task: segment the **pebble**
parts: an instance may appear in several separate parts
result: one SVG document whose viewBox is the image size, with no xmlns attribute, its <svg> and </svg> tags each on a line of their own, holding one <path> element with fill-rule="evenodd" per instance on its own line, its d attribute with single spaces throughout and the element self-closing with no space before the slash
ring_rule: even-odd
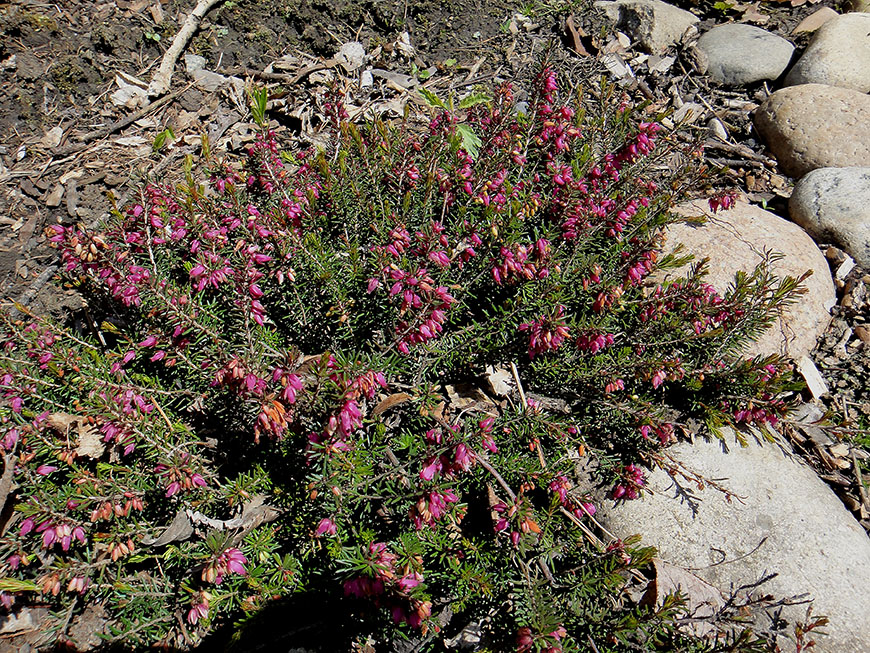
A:
<svg viewBox="0 0 870 653">
<path fill-rule="evenodd" d="M 616 26 L 630 35 L 642 48 L 651 53 L 661 53 L 680 40 L 686 31 L 700 20 L 694 14 L 659 0 L 615 0 L 595 2 L 595 7 L 603 10 Z"/>
<path fill-rule="evenodd" d="M 707 73 L 714 81 L 727 86 L 740 86 L 760 81 L 777 79 L 785 70 L 791 59 L 794 47 L 790 42 L 781 37 L 754 26 L 737 23 L 716 26 L 701 36 L 697 45 L 707 56 L 708 65 Z"/>
<path fill-rule="evenodd" d="M 728 141 L 728 133 L 722 121 L 717 118 L 712 118 L 707 122 L 708 133 L 710 137 L 717 138 L 724 142 Z"/>
<path fill-rule="evenodd" d="M 870 167 L 849 167 L 845 168 L 819 168 L 808 173 L 797 182 L 789 201 L 789 211 L 791 219 L 802 227 L 819 242 L 833 242 L 845 251 L 863 268 L 870 269 Z"/>
<path fill-rule="evenodd" d="M 755 126 L 787 175 L 799 177 L 815 168 L 861 166 L 870 161 L 870 95 L 854 90 L 818 84 L 804 84 L 781 89 L 770 95 L 754 114 Z"/>
<path fill-rule="evenodd" d="M 357 41 L 351 41 L 343 44 L 333 58 L 338 62 L 349 72 L 356 70 L 362 66 L 365 60 L 366 53 L 363 44 Z"/>
<path fill-rule="evenodd" d="M 870 13 L 849 13 L 832 18 L 823 24 L 815 33 L 807 49 L 785 78 L 785 85 L 790 86 L 802 84 L 823 84 L 856 90 L 865 93 L 870 92 Z"/>
<path fill-rule="evenodd" d="M 782 352 L 797 360 L 815 347 L 817 338 L 824 333 L 831 320 L 828 308 L 837 301 L 827 260 L 809 236 L 798 226 L 754 205 L 739 201 L 729 210 L 717 212 L 714 219 L 702 225 L 674 224 L 667 229 L 668 243 L 683 243 L 687 251 L 698 258 L 709 257 L 707 281 L 720 293 L 725 293 L 738 271 L 752 272 L 762 259 L 759 253 L 765 249 L 781 253 L 785 256 L 771 264 L 772 272 L 779 277 L 787 276 L 798 277 L 809 269 L 814 273 L 804 283 L 806 291 L 791 307 L 787 308 L 772 326 L 755 342 L 746 345 L 746 355 L 765 355 Z M 675 212 L 687 216 L 711 215 L 706 202 L 698 200 L 677 206 Z M 675 274 L 683 273 L 688 268 L 680 268 Z"/>
<path fill-rule="evenodd" d="M 184 54 L 185 69 L 188 74 L 192 74 L 197 71 L 205 68 L 207 62 L 205 57 L 194 54 Z"/>
</svg>

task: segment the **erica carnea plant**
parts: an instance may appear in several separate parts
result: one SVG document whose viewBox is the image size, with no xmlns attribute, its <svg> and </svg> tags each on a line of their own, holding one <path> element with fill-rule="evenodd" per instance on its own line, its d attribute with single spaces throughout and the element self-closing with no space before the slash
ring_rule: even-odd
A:
<svg viewBox="0 0 870 653">
<path fill-rule="evenodd" d="M 137 647 L 156 643 L 185 649 L 222 624 L 243 625 L 272 603 L 297 606 L 282 618 L 288 632 L 305 624 L 319 643 L 414 638 L 430 649 L 472 622 L 483 626 L 484 642 L 498 650 L 605 650 L 670 648 L 676 641 L 677 598 L 657 609 L 632 605 L 620 592 L 631 570 L 646 565 L 653 551 L 604 537 L 594 525 L 595 503 L 576 480 L 577 462 L 594 459 L 600 485 L 621 501 L 643 493 L 645 471 L 690 418 L 707 423 L 715 433 L 723 424 L 773 422 L 784 412 L 785 367 L 776 359 L 744 360 L 738 350 L 794 292 L 796 280 L 774 280 L 764 267 L 740 277 L 723 297 L 704 282 L 702 261 L 684 278 L 661 284 L 657 271 L 685 262 L 660 253 L 672 203 L 692 182 L 692 161 L 655 122 L 638 121 L 626 101 L 604 85 L 596 98 L 561 96 L 553 70 L 543 67 L 520 105 L 510 84 L 454 103 L 428 95 L 433 108 L 428 129 L 410 121 L 351 124 L 336 97 L 324 105 L 332 123 L 327 149 L 287 152 L 265 128 L 242 162 L 212 159 L 205 147 L 208 181 L 197 182 L 190 160 L 182 184 L 149 183 L 101 229 L 55 225 L 49 235 L 62 254 L 65 282 L 78 287 L 89 308 L 66 327 L 34 316 L 5 317 L 0 370 L 3 452 L 10 486 L 0 546 L 0 598 L 7 609 L 36 603 L 52 608 L 51 638 L 65 639 L 70 621 L 90 604 L 105 610 L 104 638 Z M 487 369 L 511 370 L 520 387 L 485 397 Z M 476 386 L 476 400 L 448 400 L 460 384 Z M 256 93 L 255 116 L 263 123 L 266 96 Z"/>
</svg>

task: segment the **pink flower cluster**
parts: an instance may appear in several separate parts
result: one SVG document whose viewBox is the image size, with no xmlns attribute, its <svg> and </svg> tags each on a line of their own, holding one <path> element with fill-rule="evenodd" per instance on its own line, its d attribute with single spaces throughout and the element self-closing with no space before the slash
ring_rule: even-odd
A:
<svg viewBox="0 0 870 653">
<path fill-rule="evenodd" d="M 397 349 L 404 354 L 409 354 L 412 345 L 421 344 L 438 337 L 443 330 L 443 325 L 446 319 L 446 313 L 456 301 L 445 286 L 438 286 L 423 267 L 411 275 L 399 269 L 390 270 L 389 276 L 394 281 L 389 293 L 391 297 L 400 296 L 401 300 L 400 312 L 404 314 L 412 310 L 413 319 L 400 319 L 396 325 Z"/>
<path fill-rule="evenodd" d="M 735 410 L 733 414 L 735 422 L 749 425 L 754 424 L 769 424 L 774 427 L 779 421 L 779 416 L 785 413 L 785 404 L 780 400 L 768 400 L 767 406 L 754 406 L 751 404 L 745 408 Z"/>
<path fill-rule="evenodd" d="M 676 381 L 684 378 L 685 374 L 680 357 L 664 360 L 660 362 L 661 367 L 655 368 L 646 375 L 650 380 L 654 388 L 657 389 L 663 385 L 665 381 Z"/>
<path fill-rule="evenodd" d="M 713 213 L 717 213 L 720 210 L 729 210 L 735 204 L 737 197 L 737 192 L 726 192 L 724 191 L 709 198 L 708 202 L 710 209 Z"/>
<path fill-rule="evenodd" d="M 47 549 L 59 544 L 63 551 L 68 551 L 72 543 L 76 541 L 82 544 L 86 543 L 85 531 L 81 526 L 64 523 L 58 524 L 49 519 L 43 521 L 36 525 L 36 521 L 32 516 L 22 522 L 19 533 L 23 537 L 33 531 L 42 534 L 42 546 Z"/>
<path fill-rule="evenodd" d="M 564 319 L 564 306 L 560 305 L 552 315 L 540 318 L 529 323 L 523 323 L 518 326 L 519 331 L 529 331 L 529 340 L 528 351 L 530 358 L 558 349 L 569 335 L 569 329 Z"/>
<path fill-rule="evenodd" d="M 640 254 L 627 270 L 625 281 L 625 285 L 636 285 L 640 284 L 642 280 L 654 270 L 657 258 L 657 253 L 653 249 Z"/>
<path fill-rule="evenodd" d="M 550 275 L 546 264 L 550 254 L 550 242 L 542 238 L 529 246 L 515 244 L 512 249 L 501 247 L 500 252 L 501 259 L 492 268 L 492 277 L 499 285 L 545 278 Z"/>
<path fill-rule="evenodd" d="M 459 499 L 452 489 L 444 489 L 442 490 L 433 490 L 426 492 L 418 500 L 410 512 L 409 515 L 414 523 L 416 529 L 420 530 L 427 526 L 433 527 L 447 514 L 450 504 L 457 503 Z"/>
<path fill-rule="evenodd" d="M 320 537 L 325 535 L 330 536 L 334 536 L 337 532 L 337 527 L 333 520 L 328 518 L 324 518 L 319 523 L 314 533 L 314 537 Z"/>
<path fill-rule="evenodd" d="M 424 579 L 422 572 L 409 566 L 398 568 L 398 557 L 390 551 L 385 543 L 371 543 L 366 554 L 370 574 L 361 576 L 345 581 L 344 586 L 345 596 L 372 599 L 376 605 L 389 608 L 396 623 L 406 623 L 414 628 L 420 628 L 431 615 L 431 602 L 417 599 L 410 595 L 411 591 L 422 583 Z"/>
<path fill-rule="evenodd" d="M 483 447 L 492 453 L 497 453 L 498 449 L 493 436 L 494 417 L 488 417 L 479 422 L 479 431 L 481 438 L 481 443 Z"/>
<path fill-rule="evenodd" d="M 309 433 L 309 453 L 313 447 L 321 447 L 327 454 L 347 450 L 350 446 L 349 439 L 353 433 L 363 425 L 363 416 L 360 404 L 364 399 L 374 399 L 379 388 L 387 389 L 386 379 L 382 372 L 370 370 L 349 379 L 338 370 L 338 364 L 331 355 L 326 363 L 327 369 L 333 370 L 329 377 L 338 387 L 341 392 L 341 406 L 337 412 L 329 416 L 321 433 Z"/>
<path fill-rule="evenodd" d="M 616 484 L 611 491 L 611 495 L 614 500 L 633 500 L 638 498 L 642 489 L 646 484 L 646 478 L 642 469 L 633 463 L 624 467 L 622 471 L 622 480 Z"/>
<path fill-rule="evenodd" d="M 593 355 L 604 349 L 613 345 L 615 341 L 614 335 L 609 333 L 603 332 L 599 330 L 589 330 L 578 336 L 576 343 L 577 348 L 582 351 L 587 352 Z"/>
<path fill-rule="evenodd" d="M 524 627 L 520 628 L 517 634 L 517 653 L 525 653 L 531 651 L 538 653 L 561 653 L 563 650 L 560 640 L 567 635 L 567 631 L 564 627 L 560 626 L 548 633 L 536 635 L 532 629 L 528 627 Z"/>
<path fill-rule="evenodd" d="M 672 424 L 668 423 L 659 423 L 661 424 L 650 425 L 646 424 L 639 427 L 639 431 L 645 440 L 650 440 L 652 435 L 655 435 L 658 440 L 660 445 L 664 447 L 676 440 L 674 433 L 674 428 Z"/>
<path fill-rule="evenodd" d="M 492 506 L 492 511 L 498 515 L 495 522 L 494 529 L 496 533 L 506 532 L 514 548 L 518 547 L 523 535 L 529 533 L 539 533 L 540 529 L 531 517 L 532 509 L 521 494 L 510 506 L 504 502 L 499 502 Z"/>
<path fill-rule="evenodd" d="M 595 514 L 596 510 L 595 506 L 591 502 L 580 500 L 575 497 L 572 497 L 569 493 L 573 486 L 566 476 L 560 474 L 549 483 L 549 489 L 557 495 L 562 506 L 577 517 L 578 519 Z"/>
<path fill-rule="evenodd" d="M 227 548 L 205 566 L 201 574 L 202 581 L 220 585 L 226 575 L 233 574 L 246 575 L 245 565 L 248 560 L 238 548 Z"/>
<path fill-rule="evenodd" d="M 180 492 L 188 492 L 200 487 L 206 487 L 207 483 L 201 474 L 192 470 L 190 466 L 190 455 L 186 453 L 177 454 L 176 460 L 171 464 L 159 464 L 155 466 L 154 471 L 158 476 L 162 477 L 167 484 L 166 497 L 171 497 Z"/>
<path fill-rule="evenodd" d="M 448 478 L 453 478 L 462 473 L 470 470 L 475 461 L 475 456 L 464 441 L 458 441 L 457 435 L 462 428 L 457 425 L 451 427 L 446 434 L 440 429 L 431 429 L 424 435 L 429 444 L 444 449 L 443 453 L 431 456 L 426 459 L 419 475 L 423 481 L 432 481 L 438 473 Z"/>
<path fill-rule="evenodd" d="M 209 596 L 207 592 L 199 592 L 192 601 L 192 606 L 188 612 L 186 617 L 188 622 L 193 625 L 197 624 L 199 620 L 207 617 L 209 613 Z"/>
<path fill-rule="evenodd" d="M 102 520 L 110 520 L 116 517 L 123 517 L 128 515 L 133 511 L 140 511 L 144 510 L 144 503 L 141 497 L 135 495 L 133 492 L 128 491 L 116 500 L 112 501 L 102 501 L 93 509 L 90 515 L 90 522 L 96 522 Z"/>
</svg>

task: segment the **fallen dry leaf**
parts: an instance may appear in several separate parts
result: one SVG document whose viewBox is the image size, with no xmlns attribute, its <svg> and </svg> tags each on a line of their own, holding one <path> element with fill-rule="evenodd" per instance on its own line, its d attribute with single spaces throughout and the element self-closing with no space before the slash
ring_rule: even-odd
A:
<svg viewBox="0 0 870 653">
<path fill-rule="evenodd" d="M 745 5 L 737 4 L 733 8 L 742 11 L 743 15 L 741 22 L 750 22 L 761 25 L 769 22 L 770 16 L 759 12 L 760 2 L 757 2 L 753 4 Z"/>
<path fill-rule="evenodd" d="M 194 528 L 184 509 L 180 509 L 176 514 L 173 520 L 167 528 L 163 531 L 159 537 L 155 538 L 146 537 L 141 540 L 141 544 L 145 546 L 162 546 L 177 541 L 182 541 L 187 539 L 194 533 Z"/>
<path fill-rule="evenodd" d="M 507 396 L 511 393 L 513 378 L 509 370 L 502 367 L 486 366 L 486 378 L 488 387 L 494 395 L 501 397 Z"/>
<path fill-rule="evenodd" d="M 405 393 L 394 393 L 389 396 L 377 404 L 371 413 L 377 416 L 396 406 L 404 403 L 411 399 L 411 396 Z"/>
<path fill-rule="evenodd" d="M 49 425 L 69 440 L 73 428 L 77 435 L 75 454 L 96 459 L 101 457 L 105 450 L 105 444 L 102 439 L 100 432 L 83 417 L 65 413 L 51 413 L 46 420 Z"/>
<path fill-rule="evenodd" d="M 823 7 L 803 19 L 793 30 L 792 34 L 808 33 L 816 31 L 819 28 L 827 21 L 839 15 L 835 10 L 829 7 Z"/>
<path fill-rule="evenodd" d="M 80 424 L 78 429 L 79 433 L 79 438 L 75 452 L 77 456 L 86 457 L 97 459 L 101 458 L 105 450 L 105 443 L 100 432 L 92 426 L 88 425 L 84 427 Z"/>
<path fill-rule="evenodd" d="M 574 15 L 572 14 L 566 19 L 565 26 L 571 42 L 572 49 L 578 54 L 582 56 L 592 56 L 585 47 L 582 40 L 583 37 L 588 37 L 588 35 L 583 29 L 576 26 L 574 20 Z"/>
</svg>

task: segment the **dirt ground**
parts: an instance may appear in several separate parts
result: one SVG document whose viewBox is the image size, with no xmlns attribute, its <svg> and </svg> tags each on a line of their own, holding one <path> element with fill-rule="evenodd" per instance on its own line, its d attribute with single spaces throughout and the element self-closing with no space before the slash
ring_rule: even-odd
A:
<svg viewBox="0 0 870 653">
<path fill-rule="evenodd" d="M 193 4 L 182 0 L 122 0 L 103 2 L 69 0 L 53 3 L 23 0 L 0 4 L 0 102 L 0 256 L 0 284 L 6 297 L 17 297 L 42 273 L 52 254 L 40 246 L 43 227 L 56 221 L 94 220 L 109 209 L 108 191 L 121 198 L 130 184 L 160 160 L 113 150 L 110 156 L 90 156 L 90 151 L 70 157 L 52 156 L 52 149 L 69 144 L 74 133 L 102 127 L 125 114 L 108 99 L 118 72 L 147 81 Z M 390 56 L 397 34 L 407 31 L 416 51 L 415 60 L 406 62 L 424 69 L 450 59 L 464 62 L 484 50 L 500 54 L 492 42 L 499 39 L 512 14 L 512 3 L 504 0 L 447 2 L 424 0 L 410 3 L 300 0 L 227 0 L 211 11 L 184 52 L 204 56 L 208 70 L 242 68 L 259 70 L 289 52 L 303 52 L 312 57 L 331 57 L 345 41 L 359 40 L 369 53 L 380 45 L 384 55 L 383 67 L 393 67 Z M 231 107 L 220 108 L 194 87 L 178 99 L 181 110 L 191 113 L 208 106 L 205 116 L 226 115 Z M 150 139 L 179 114 L 171 108 L 153 125 L 141 122 L 125 133 L 139 133 Z M 59 142 L 50 132 L 63 130 Z"/>
</svg>

